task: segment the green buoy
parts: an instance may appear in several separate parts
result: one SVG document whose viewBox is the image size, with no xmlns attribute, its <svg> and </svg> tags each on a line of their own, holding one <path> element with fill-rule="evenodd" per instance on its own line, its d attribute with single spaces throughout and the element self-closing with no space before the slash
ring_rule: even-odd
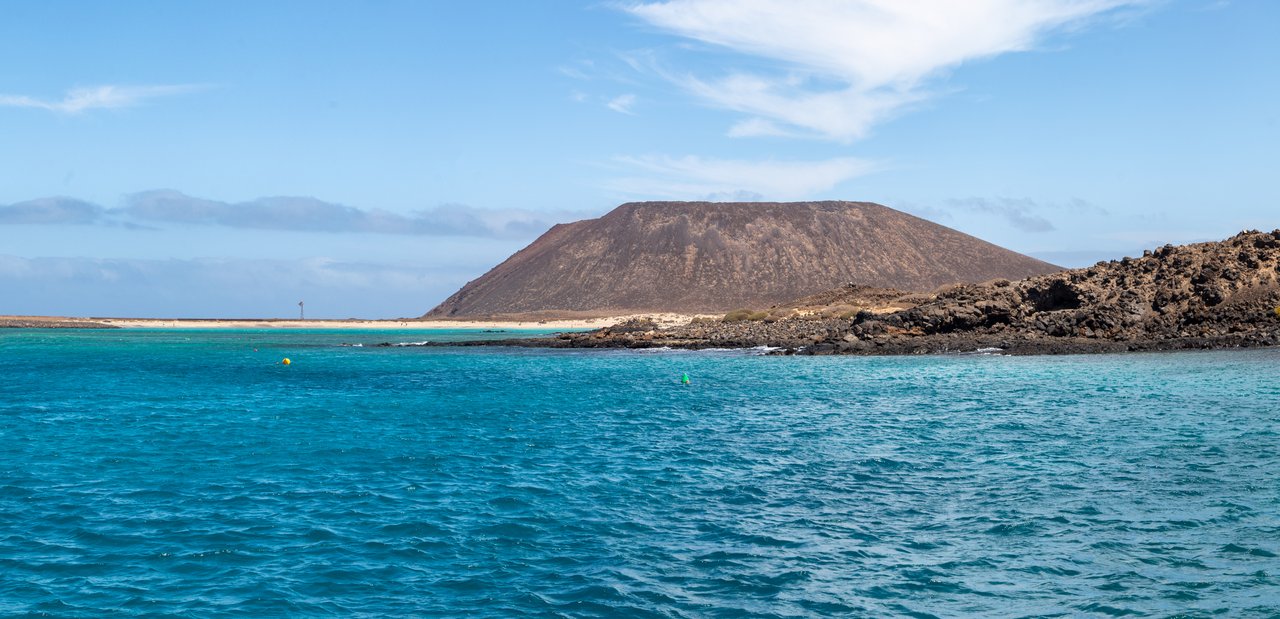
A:
<svg viewBox="0 0 1280 619">
<path fill-rule="evenodd" d="M 681 379 L 681 383 L 686 385 L 690 384 L 691 380 L 688 374 L 687 373 L 683 373 Z"/>
</svg>

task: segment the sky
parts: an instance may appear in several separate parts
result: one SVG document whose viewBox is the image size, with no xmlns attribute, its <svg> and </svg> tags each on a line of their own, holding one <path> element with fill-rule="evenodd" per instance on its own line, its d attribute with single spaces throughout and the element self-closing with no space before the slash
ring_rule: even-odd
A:
<svg viewBox="0 0 1280 619">
<path fill-rule="evenodd" d="M 1280 3 L 1257 0 L 742 0 L 475 2 L 33 2 L 5 2 L 0 22 L 0 314 L 166 317 L 288 317 L 304 299 L 309 317 L 417 317 L 557 223 L 598 216 L 624 202 L 644 200 L 850 200 L 878 202 L 1063 266 L 1083 266 L 1161 245 L 1221 239 L 1245 229 L 1280 229 L 1280 104 Z"/>
</svg>

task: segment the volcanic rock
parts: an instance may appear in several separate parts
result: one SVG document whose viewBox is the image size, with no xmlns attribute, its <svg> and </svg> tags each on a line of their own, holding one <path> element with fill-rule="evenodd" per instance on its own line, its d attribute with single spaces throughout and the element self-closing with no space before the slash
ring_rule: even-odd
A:
<svg viewBox="0 0 1280 619">
<path fill-rule="evenodd" d="M 947 288 L 906 309 L 886 310 L 922 295 L 910 295 L 889 299 L 895 291 L 833 291 L 808 298 L 862 303 L 863 308 L 844 319 L 824 314 L 752 321 L 698 320 L 681 327 L 638 333 L 627 330 L 566 334 L 555 340 L 520 344 L 565 347 L 678 347 L 689 348 L 770 346 L 807 354 L 914 354 L 995 350 L 1016 354 L 1110 352 L 1199 348 L 1263 347 L 1280 345 L 1280 229 L 1273 232 L 1247 231 L 1221 242 L 1161 247 L 1144 255 L 1014 282 L 1003 280 Z"/>
<path fill-rule="evenodd" d="M 1052 337 L 1073 337 L 1121 341 L 1221 336 L 1233 333 L 1256 332 L 1267 333 L 1279 326 L 1276 306 L 1280 306 L 1280 230 L 1269 233 L 1248 231 L 1221 242 L 1162 247 L 1137 258 L 1127 258 L 1013 283 L 959 286 L 938 294 L 935 300 L 885 318 L 895 327 L 930 334 L 964 331 L 996 332 L 1005 331 Z"/>
</svg>

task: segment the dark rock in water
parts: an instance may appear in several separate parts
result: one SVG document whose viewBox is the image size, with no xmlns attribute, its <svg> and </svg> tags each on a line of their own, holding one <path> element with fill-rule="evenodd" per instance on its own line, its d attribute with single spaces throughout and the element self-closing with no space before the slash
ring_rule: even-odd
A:
<svg viewBox="0 0 1280 619">
<path fill-rule="evenodd" d="M 469 283 L 425 316 L 429 318 L 583 312 L 614 315 L 653 312 L 725 312 L 739 308 L 762 308 L 850 284 L 924 291 L 959 282 L 978 282 L 998 278 L 1013 279 L 1059 271 L 1058 267 L 996 246 L 960 232 L 877 204 L 858 202 L 749 203 L 647 202 L 625 204 L 600 218 L 559 225 L 475 281 Z"/>
</svg>

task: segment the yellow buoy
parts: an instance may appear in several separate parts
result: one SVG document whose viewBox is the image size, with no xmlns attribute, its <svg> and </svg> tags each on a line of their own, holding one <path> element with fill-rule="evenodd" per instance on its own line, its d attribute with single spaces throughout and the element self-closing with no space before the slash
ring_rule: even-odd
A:
<svg viewBox="0 0 1280 619">
<path fill-rule="evenodd" d="M 291 364 L 291 360 L 288 358 L 284 358 L 281 363 L 286 366 Z"/>
</svg>

